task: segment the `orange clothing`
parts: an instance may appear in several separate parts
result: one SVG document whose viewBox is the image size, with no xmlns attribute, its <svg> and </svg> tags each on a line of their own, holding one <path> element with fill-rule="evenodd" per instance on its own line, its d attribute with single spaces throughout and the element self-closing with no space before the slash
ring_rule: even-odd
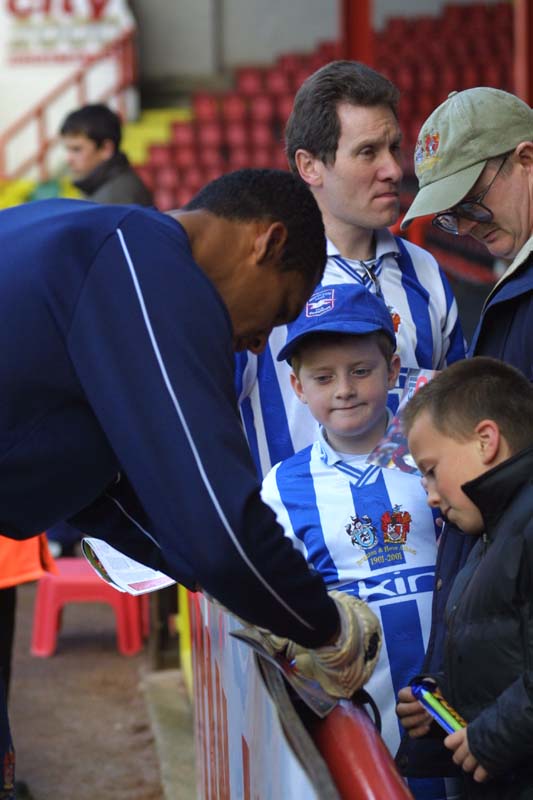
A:
<svg viewBox="0 0 533 800">
<path fill-rule="evenodd" d="M 11 539 L 0 535 L 0 589 L 6 588 L 30 581 L 37 580 L 47 571 L 57 574 L 57 568 L 48 547 L 46 534 L 42 534 L 25 540 Z"/>
</svg>

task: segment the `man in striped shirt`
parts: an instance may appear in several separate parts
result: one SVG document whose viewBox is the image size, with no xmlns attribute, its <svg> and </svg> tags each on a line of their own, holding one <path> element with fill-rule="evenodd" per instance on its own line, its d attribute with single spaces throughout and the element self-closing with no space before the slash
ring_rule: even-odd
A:
<svg viewBox="0 0 533 800">
<path fill-rule="evenodd" d="M 427 251 L 392 235 L 387 228 L 397 222 L 400 211 L 399 187 L 402 176 L 401 162 L 401 135 L 397 117 L 398 91 L 388 79 L 363 64 L 349 61 L 331 62 L 309 77 L 298 91 L 286 131 L 286 146 L 291 171 L 309 186 L 321 210 L 328 240 L 328 259 L 322 283 L 330 284 L 350 282 L 363 285 L 383 297 L 392 315 L 402 368 L 440 369 L 465 355 L 463 337 L 456 303 L 448 282 L 434 259 Z M 287 329 L 281 326 L 273 333 L 266 351 L 258 357 L 250 353 L 239 355 L 237 365 L 237 385 L 246 432 L 259 473 L 263 475 L 277 462 L 312 442 L 316 437 L 317 427 L 308 410 L 300 405 L 290 388 L 288 366 L 275 360 L 276 354 L 284 344 Z M 389 397 L 389 406 L 395 411 L 405 376 L 404 370 Z"/>
</svg>

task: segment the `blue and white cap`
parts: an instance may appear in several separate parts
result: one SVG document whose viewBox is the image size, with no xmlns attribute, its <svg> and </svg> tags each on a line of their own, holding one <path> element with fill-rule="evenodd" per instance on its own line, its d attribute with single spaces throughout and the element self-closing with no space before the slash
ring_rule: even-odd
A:
<svg viewBox="0 0 533 800">
<path fill-rule="evenodd" d="M 383 299 L 370 292 L 367 288 L 360 284 L 337 284 L 330 286 L 321 286 L 314 293 L 296 320 L 288 326 L 286 343 L 277 356 L 277 361 L 290 360 L 293 352 L 305 336 L 321 332 L 332 332 L 356 335 L 382 331 L 388 335 L 395 347 L 396 339 L 391 315 Z"/>
</svg>

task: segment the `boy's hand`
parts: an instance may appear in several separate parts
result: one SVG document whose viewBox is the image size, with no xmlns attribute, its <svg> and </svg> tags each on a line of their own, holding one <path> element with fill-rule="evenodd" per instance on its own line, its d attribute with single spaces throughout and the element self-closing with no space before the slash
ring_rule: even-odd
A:
<svg viewBox="0 0 533 800">
<path fill-rule="evenodd" d="M 414 696 L 410 687 L 403 687 L 398 694 L 398 701 L 396 707 L 396 712 L 401 724 L 408 733 L 411 738 L 419 738 L 428 734 L 433 721 L 431 716 Z"/>
<path fill-rule="evenodd" d="M 453 751 L 453 761 L 466 772 L 473 773 L 473 779 L 477 782 L 483 782 L 489 779 L 489 775 L 483 766 L 482 767 L 469 749 L 467 733 L 468 728 L 466 727 L 447 736 L 444 740 L 444 745 L 449 749 Z"/>
</svg>

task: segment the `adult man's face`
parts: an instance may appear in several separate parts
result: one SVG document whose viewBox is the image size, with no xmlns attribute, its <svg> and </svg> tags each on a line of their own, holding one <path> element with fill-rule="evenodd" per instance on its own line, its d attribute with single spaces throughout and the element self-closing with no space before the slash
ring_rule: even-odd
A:
<svg viewBox="0 0 533 800">
<path fill-rule="evenodd" d="M 341 128 L 334 164 L 326 164 L 316 159 L 315 166 L 320 175 L 319 182 L 314 186 L 315 196 L 322 212 L 326 229 L 340 225 L 353 226 L 369 230 L 391 225 L 397 221 L 400 209 L 399 186 L 402 176 L 400 161 L 401 134 L 397 120 L 391 109 L 385 106 L 366 107 L 343 103 L 336 108 Z"/>
<path fill-rule="evenodd" d="M 67 134 L 62 137 L 63 144 L 65 148 L 66 160 L 72 175 L 75 180 L 81 180 L 88 176 L 97 166 L 110 158 L 113 154 L 113 147 L 108 146 L 113 144 L 107 141 L 98 146 L 94 141 L 83 134 Z"/>
<path fill-rule="evenodd" d="M 458 219 L 458 234 L 469 235 L 485 246 L 493 256 L 509 260 L 514 258 L 533 232 L 533 182 L 532 167 L 528 159 L 522 159 L 517 155 L 518 147 L 516 152 L 508 156 L 506 164 L 483 199 L 483 204 L 489 208 L 493 216 L 491 222 L 479 223 L 463 218 Z M 501 164 L 501 158 L 490 160 L 474 185 L 464 200 L 478 196 L 491 182 Z M 533 153 L 533 143 L 531 149 Z"/>
</svg>

